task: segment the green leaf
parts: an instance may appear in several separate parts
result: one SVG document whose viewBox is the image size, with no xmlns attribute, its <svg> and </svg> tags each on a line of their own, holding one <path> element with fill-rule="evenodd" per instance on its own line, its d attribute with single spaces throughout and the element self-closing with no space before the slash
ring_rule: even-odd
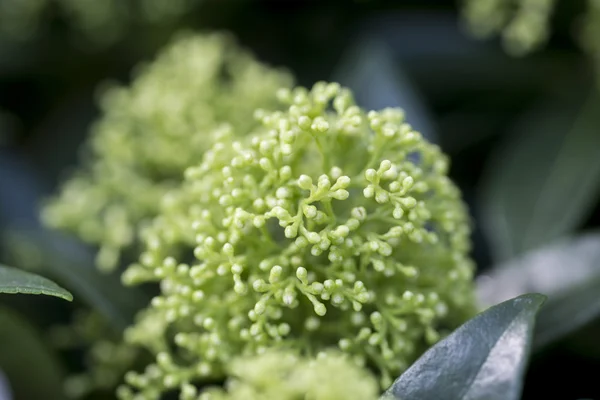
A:
<svg viewBox="0 0 600 400">
<path fill-rule="evenodd" d="M 34 249 L 38 254 L 33 258 L 37 260 L 43 260 L 41 265 L 53 278 L 68 285 L 76 295 L 78 299 L 83 301 L 97 310 L 108 320 L 115 329 L 121 331 L 131 324 L 136 313 L 148 303 L 148 298 L 140 288 L 123 286 L 118 275 L 114 274 L 110 275 L 101 273 L 94 265 L 94 254 L 78 243 L 55 232 L 43 230 L 33 230 L 21 231 L 13 228 L 6 242 L 19 243 L 21 247 Z"/>
<path fill-rule="evenodd" d="M 600 232 L 594 232 L 559 241 L 497 266 L 478 278 L 477 289 L 480 302 L 484 306 L 497 303 L 524 292 L 540 292 L 548 296 L 548 301 L 539 315 L 534 338 L 534 351 L 580 328 L 600 315 L 600 240 Z"/>
<path fill-rule="evenodd" d="M 405 400 L 480 400 L 516 400 L 520 398 L 523 376 L 529 353 L 530 343 L 536 315 L 546 296 L 538 294 L 526 294 L 494 306 L 468 321 L 449 336 L 430 349 L 398 379 L 386 393 L 388 397 Z"/>
<path fill-rule="evenodd" d="M 58 297 L 70 301 L 74 300 L 72 294 L 50 280 L 38 275 L 22 270 L 5 266 L 0 264 L 0 293 L 7 293 L 14 294 L 18 293 L 29 294 L 41 294 Z"/>
<path fill-rule="evenodd" d="M 6 308 L 0 308 L 0 368 L 8 378 L 12 391 L 17 399 L 54 399 L 58 400 L 65 399 L 63 391 L 63 377 L 62 366 L 58 361 L 54 353 L 49 350 L 39 332 L 18 314 Z"/>
<path fill-rule="evenodd" d="M 600 158 L 597 153 L 600 146 L 600 95 L 594 90 L 583 108 L 575 112 L 564 111 L 564 99 L 552 106 L 545 106 L 528 116 L 517 129 L 511 141 L 495 155 L 488 166 L 481 195 L 483 229 L 491 243 L 496 260 L 505 260 L 575 231 L 595 206 L 600 187 Z"/>
</svg>

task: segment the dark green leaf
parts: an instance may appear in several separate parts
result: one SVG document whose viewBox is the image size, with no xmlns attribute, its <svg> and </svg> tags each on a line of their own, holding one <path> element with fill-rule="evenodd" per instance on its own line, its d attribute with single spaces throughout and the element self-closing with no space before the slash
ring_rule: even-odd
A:
<svg viewBox="0 0 600 400">
<path fill-rule="evenodd" d="M 488 167 L 488 173 L 484 180 L 482 196 L 482 221 L 496 259 L 505 260 L 575 231 L 593 208 L 600 188 L 600 158 L 597 153 L 600 146 L 600 134 L 598 128 L 600 124 L 600 97 L 595 89 L 583 108 L 574 113 L 564 109 L 564 100 L 551 107 L 543 107 L 528 117 L 516 131 L 511 141 L 497 153 Z"/>
<path fill-rule="evenodd" d="M 16 313 L 6 308 L 0 308 L 0 369 L 6 374 L 16 398 L 29 399 L 53 399 L 60 400 L 65 398 L 63 391 L 63 379 L 62 368 L 55 356 L 46 346 L 41 336 L 29 323 Z"/>
<path fill-rule="evenodd" d="M 486 305 L 494 304 L 512 297 L 519 293 L 530 292 L 540 292 L 548 296 L 548 302 L 539 314 L 534 340 L 534 349 L 543 346 L 576 330 L 589 322 L 600 314 L 600 239 L 600 233 L 588 233 L 577 237 L 563 240 L 528 253 L 518 258 L 502 264 L 479 277 L 477 289 L 481 304 Z"/>
<path fill-rule="evenodd" d="M 67 291 L 48 279 L 38 275 L 22 270 L 5 266 L 0 264 L 0 293 L 9 293 L 14 294 L 18 293 L 29 294 L 43 294 L 58 297 L 70 301 L 74 300 L 72 294 Z"/>
<path fill-rule="evenodd" d="M 545 298 L 539 294 L 526 294 L 492 307 L 467 322 L 450 335 L 429 350 L 393 384 L 386 394 L 402 400 L 516 400 L 520 398 L 523 376 L 529 353 L 530 343 L 536 315 Z"/>
</svg>

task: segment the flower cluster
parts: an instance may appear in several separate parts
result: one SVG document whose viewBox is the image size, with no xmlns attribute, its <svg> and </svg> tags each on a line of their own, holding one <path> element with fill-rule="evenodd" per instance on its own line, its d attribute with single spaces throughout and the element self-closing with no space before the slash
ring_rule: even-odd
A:
<svg viewBox="0 0 600 400">
<path fill-rule="evenodd" d="M 184 184 L 163 197 L 161 213 L 142 235 L 147 248 L 122 277 L 127 284 L 160 281 L 161 292 L 126 335 L 128 342 L 144 346 L 156 354 L 156 362 L 140 373 L 130 372 L 118 393 L 122 399 L 157 399 L 165 390 L 187 387 L 194 382 L 223 377 L 228 364 L 238 356 L 259 354 L 268 349 L 291 349 L 307 356 L 335 346 L 356 363 L 376 370 L 384 387 L 445 331 L 458 325 L 474 311 L 472 280 L 473 265 L 469 257 L 469 218 L 457 187 L 447 178 L 448 160 L 438 147 L 425 141 L 406 121 L 400 108 L 366 112 L 356 105 L 350 91 L 335 84 L 319 83 L 312 88 L 280 89 L 277 96 L 287 108 L 282 111 L 255 110 L 260 126 L 248 135 L 231 126 L 214 131 L 215 143 L 199 164 L 186 169 Z"/>
<path fill-rule="evenodd" d="M 100 46 L 112 44 L 123 36 L 129 26 L 133 24 L 146 25 L 163 25 L 175 21 L 200 4 L 202 0 L 105 0 L 101 1 L 89 0 L 9 0 L 0 2 L 0 33 L 11 39 L 24 40 L 31 38 L 45 23 L 44 19 L 48 14 L 49 9 L 56 8 L 69 26 L 83 36 L 87 42 Z"/>
<path fill-rule="evenodd" d="M 198 391 L 193 385 L 187 385 L 182 389 L 181 400 L 290 400 L 301 399 L 326 400 L 377 400 L 379 391 L 376 381 L 367 370 L 361 369 L 341 354 L 332 352 L 321 353 L 314 359 L 301 358 L 291 352 L 267 352 L 259 356 L 237 359 L 232 362 L 228 369 L 227 391 L 216 389 L 205 391 L 198 396 Z"/>
<path fill-rule="evenodd" d="M 556 0 L 466 0 L 463 10 L 464 18 L 473 34 L 480 37 L 488 37 L 501 33 L 504 45 L 508 53 L 515 55 L 522 55 L 532 51 L 543 45 L 549 37 L 549 21 L 553 11 Z"/>
<path fill-rule="evenodd" d="M 51 226 L 70 231 L 82 239 L 100 247 L 97 259 L 99 267 L 109 270 L 117 265 L 123 251 L 135 245 L 138 228 L 157 214 L 159 201 L 167 191 L 181 181 L 185 168 L 198 161 L 211 143 L 209 133 L 225 121 L 235 128 L 236 132 L 246 133 L 257 124 L 252 117 L 255 107 L 276 107 L 276 88 L 291 86 L 291 78 L 287 73 L 271 69 L 259 63 L 249 54 L 238 48 L 228 36 L 217 34 L 206 35 L 184 35 L 175 39 L 150 65 L 142 67 L 130 88 L 113 87 L 102 96 L 103 117 L 95 126 L 92 133 L 85 167 L 66 182 L 61 194 L 44 209 L 44 219 Z"/>
</svg>

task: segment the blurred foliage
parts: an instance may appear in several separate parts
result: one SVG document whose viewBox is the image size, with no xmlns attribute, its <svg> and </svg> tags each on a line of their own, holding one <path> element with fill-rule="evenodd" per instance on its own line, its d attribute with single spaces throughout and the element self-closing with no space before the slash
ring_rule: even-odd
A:
<svg viewBox="0 0 600 400">
<path fill-rule="evenodd" d="M 473 34 L 480 37 L 489 37 L 501 33 L 504 47 L 508 53 L 515 55 L 522 55 L 537 49 L 546 43 L 550 34 L 550 20 L 557 0 L 466 0 L 463 12 Z"/>
<path fill-rule="evenodd" d="M 552 22 L 557 19 L 555 13 L 569 13 L 570 9 L 562 9 L 560 0 L 464 0 L 462 11 L 463 19 L 470 33 L 479 38 L 489 38 L 497 35 L 501 36 L 503 48 L 510 54 L 516 56 L 522 56 L 542 48 L 548 41 L 552 35 Z M 587 51 L 597 65 L 600 72 L 600 0 L 586 0 L 586 11 L 579 11 L 569 29 L 583 49 Z M 566 4 L 577 6 L 581 1 L 572 1 Z"/>
<path fill-rule="evenodd" d="M 491 156 L 481 189 L 481 224 L 492 246 L 492 252 L 496 259 L 501 261 L 546 244 L 574 232 L 590 214 L 596 205 L 600 191 L 600 158 L 597 153 L 600 148 L 600 135 L 598 129 L 600 125 L 600 95 L 594 87 L 586 99 L 567 97 L 571 100 L 568 106 L 564 104 L 565 95 L 557 99 L 550 99 L 523 116 L 504 145 L 495 150 Z"/>
<path fill-rule="evenodd" d="M 64 376 L 64 372 L 56 354 L 48 348 L 48 344 L 36 329 L 21 315 L 5 307 L 0 307 L 0 364 L 10 383 L 11 388 L 22 399 L 35 399 L 50 398 L 58 400 L 65 399 L 62 388 Z M 36 374 L 31 374 L 34 369 Z"/>
<path fill-rule="evenodd" d="M 127 371 L 141 363 L 147 363 L 147 357 L 138 349 L 123 342 L 120 331 L 114 329 L 99 313 L 87 310 L 81 309 L 74 313 L 73 319 L 69 324 L 53 326 L 50 332 L 50 342 L 55 349 L 62 352 L 75 351 L 84 351 L 85 355 L 83 361 L 84 371 L 68 376 L 64 382 L 64 391 L 71 398 L 81 398 L 94 393 L 113 393 Z"/>
<path fill-rule="evenodd" d="M 87 0 L 3 0 L 0 4 L 0 35 L 0 39 L 12 41 L 23 41 L 34 40 L 37 35 L 42 35 L 54 23 L 63 23 L 71 29 L 75 40 L 79 41 L 81 45 L 101 47 L 110 45 L 118 41 L 129 31 L 140 25 L 163 25 L 175 22 L 184 15 L 192 10 L 201 0 L 107 0 L 103 1 Z"/>
<path fill-rule="evenodd" d="M 582 31 L 581 34 L 581 40 L 584 47 L 593 58 L 596 64 L 597 75 L 597 79 L 600 83 L 600 1 L 596 0 L 588 0 L 589 4 L 589 9 L 584 18 Z"/>
<path fill-rule="evenodd" d="M 600 303 L 597 292 L 600 282 L 600 235 L 596 232 L 590 232 L 573 237 L 564 238 L 531 251 L 496 266 L 479 277 L 478 296 L 482 304 L 490 306 L 509 299 L 521 293 L 533 292 L 544 293 L 549 296 L 549 300 L 540 313 L 534 340 L 534 348 L 538 351 L 542 347 L 585 326 L 600 314 Z"/>
</svg>

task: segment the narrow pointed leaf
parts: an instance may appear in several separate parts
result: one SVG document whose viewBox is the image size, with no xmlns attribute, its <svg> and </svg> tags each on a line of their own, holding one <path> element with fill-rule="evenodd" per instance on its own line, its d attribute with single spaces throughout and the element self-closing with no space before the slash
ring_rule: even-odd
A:
<svg viewBox="0 0 600 400">
<path fill-rule="evenodd" d="M 540 312 L 534 337 L 534 351 L 580 328 L 600 315 L 600 241 L 600 232 L 593 232 L 556 242 L 499 265 L 480 277 L 477 283 L 478 298 L 481 304 L 487 306 L 512 298 L 519 293 L 530 292 L 540 292 L 548 296 L 548 301 Z"/>
<path fill-rule="evenodd" d="M 70 301 L 74 300 L 72 294 L 47 278 L 22 270 L 0 265 L 0 293 L 7 293 L 14 294 L 18 293 L 27 294 L 41 294 L 58 297 Z"/>
<path fill-rule="evenodd" d="M 503 261 L 573 232 L 579 227 L 595 206 L 600 189 L 600 158 L 597 153 L 600 146 L 600 135 L 597 128 L 600 123 L 600 95 L 595 90 L 584 105 L 578 110 L 565 110 L 563 98 L 558 104 L 543 107 L 529 115 L 517 129 L 514 136 L 492 159 L 485 177 L 481 198 L 482 209 L 481 218 L 485 232 L 490 241 L 496 260 Z"/>
<path fill-rule="evenodd" d="M 427 351 L 421 358 L 398 379 L 386 393 L 387 397 L 404 400 L 482 400 L 519 400 L 522 388 L 522 381 L 527 361 L 536 314 L 546 297 L 539 294 L 526 294 L 492 307 L 467 322 L 446 338 Z"/>
</svg>

